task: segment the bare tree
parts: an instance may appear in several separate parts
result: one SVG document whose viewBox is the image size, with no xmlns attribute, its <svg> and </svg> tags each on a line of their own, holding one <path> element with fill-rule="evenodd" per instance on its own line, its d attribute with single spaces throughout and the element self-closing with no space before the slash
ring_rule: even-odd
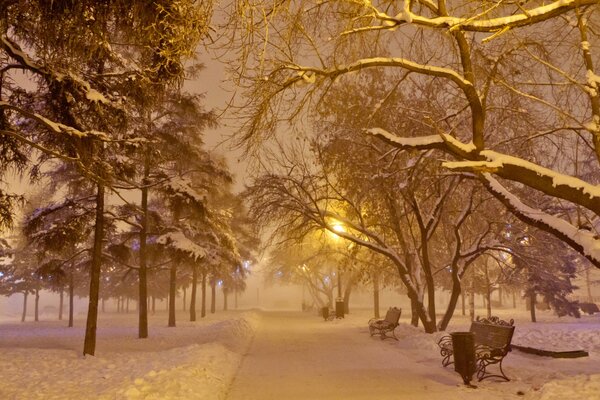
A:
<svg viewBox="0 0 600 400">
<path fill-rule="evenodd" d="M 561 0 L 542 5 L 524 5 L 518 2 L 500 2 L 407 0 L 399 3 L 347 1 L 237 4 L 242 11 L 232 16 L 242 66 L 237 65 L 241 83 L 252 95 L 242 107 L 243 124 L 240 139 L 248 144 L 257 143 L 276 133 L 280 121 L 299 121 L 319 108 L 324 94 L 333 87 L 346 84 L 366 70 L 397 70 L 409 77 L 398 81 L 400 89 L 420 99 L 422 85 L 433 84 L 438 90 L 437 100 L 421 112 L 422 130 L 408 130 L 400 124 L 385 128 L 373 124 L 364 131 L 402 150 L 436 150 L 447 156 L 446 169 L 475 174 L 490 192 L 522 220 L 554 234 L 600 267 L 600 256 L 596 228 L 600 209 L 600 194 L 597 189 L 600 148 L 600 80 L 597 73 L 599 8 L 596 0 Z M 524 185 L 538 191 L 553 207 L 542 207 L 531 203 L 520 188 Z M 386 100 L 388 92 L 385 86 L 372 88 L 378 96 L 363 109 L 367 114 Z"/>
</svg>

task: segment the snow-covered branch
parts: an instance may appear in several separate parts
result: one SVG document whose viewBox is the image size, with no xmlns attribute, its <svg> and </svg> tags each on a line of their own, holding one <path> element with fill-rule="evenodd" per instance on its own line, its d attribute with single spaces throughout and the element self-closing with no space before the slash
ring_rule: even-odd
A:
<svg viewBox="0 0 600 400">
<path fill-rule="evenodd" d="M 81 138 L 92 137 L 98 140 L 106 141 L 110 141 L 109 137 L 106 133 L 94 130 L 82 131 L 73 127 L 57 122 L 51 120 L 39 114 L 28 111 L 22 108 L 4 101 L 0 101 L 0 109 L 7 109 L 15 111 L 25 117 L 35 121 L 54 133 L 67 135 L 72 137 Z"/>
<path fill-rule="evenodd" d="M 58 82 L 70 81 L 82 92 L 88 100 L 105 104 L 111 104 L 110 100 L 97 90 L 92 88 L 91 84 L 87 81 L 71 72 L 66 74 L 59 72 L 53 70 L 36 62 L 27 54 L 14 42 L 4 35 L 0 35 L 0 43 L 1 47 L 7 54 L 21 65 L 25 69 L 41 75 L 47 79 Z"/>
<path fill-rule="evenodd" d="M 489 150 L 479 152 L 483 160 L 446 162 L 442 166 L 457 171 L 478 172 L 491 173 L 504 178 L 521 183 L 555 197 L 564 199 L 583 206 L 600 216 L 600 188 L 577 178 L 548 169 L 523 159 Z"/>
<path fill-rule="evenodd" d="M 560 238 L 591 261 L 595 266 L 600 267 L 600 241 L 595 233 L 591 231 L 583 229 L 579 229 L 563 219 L 554 216 L 528 206 L 504 187 L 489 173 L 482 173 L 482 180 L 489 191 L 518 217 L 527 223 L 552 233 L 556 236 Z"/>
<path fill-rule="evenodd" d="M 342 65 L 327 69 L 322 69 L 314 67 L 289 64 L 282 67 L 283 69 L 297 71 L 299 76 L 306 82 L 311 83 L 314 79 L 314 75 L 318 75 L 334 79 L 343 74 L 359 71 L 362 69 L 380 67 L 390 67 L 403 68 L 409 71 L 415 72 L 431 76 L 446 78 L 452 81 L 464 91 L 476 91 L 471 83 L 457 72 L 449 68 L 420 64 L 404 58 L 392 57 L 372 57 L 358 60 L 348 65 Z M 298 77 L 294 77 L 293 80 L 298 81 Z"/>
<path fill-rule="evenodd" d="M 375 11 L 374 16 L 385 24 L 387 29 L 393 29 L 402 24 L 409 23 L 416 25 L 434 28 L 448 28 L 452 30 L 458 30 L 496 33 L 501 31 L 519 27 L 529 26 L 535 24 L 548 20 L 580 7 L 598 4 L 597 0 L 557 0 L 547 4 L 526 10 L 522 8 L 522 12 L 500 17 L 489 18 L 486 12 L 481 13 L 467 18 L 462 17 L 442 16 L 431 18 L 425 17 L 404 9 L 397 16 L 392 16 L 380 11 Z"/>
<path fill-rule="evenodd" d="M 553 197 L 564 199 L 587 208 L 600 216 L 600 188 L 577 178 L 557 172 L 520 158 L 489 150 L 477 152 L 471 143 L 465 144 L 446 134 L 428 136 L 420 138 L 402 138 L 380 128 L 372 128 L 365 132 L 379 138 L 391 145 L 404 150 L 414 149 L 418 150 L 437 149 L 456 157 L 462 161 L 444 162 L 444 167 L 457 171 L 466 172 L 480 172 L 491 173 L 512 181 L 519 182 Z"/>
</svg>

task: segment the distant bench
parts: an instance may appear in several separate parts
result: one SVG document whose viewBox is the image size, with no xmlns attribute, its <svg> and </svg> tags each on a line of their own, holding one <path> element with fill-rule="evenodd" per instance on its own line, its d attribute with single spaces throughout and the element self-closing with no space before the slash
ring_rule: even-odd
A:
<svg viewBox="0 0 600 400">
<path fill-rule="evenodd" d="M 373 336 L 376 334 L 379 334 L 382 340 L 388 337 L 398 340 L 394 332 L 396 327 L 399 326 L 399 320 L 401 313 L 401 309 L 394 307 L 388 308 L 388 310 L 384 319 L 372 319 L 368 321 L 370 335 Z M 392 332 L 392 336 L 387 336 L 388 332 Z"/>
<path fill-rule="evenodd" d="M 491 317 L 488 319 L 481 319 L 478 317 L 476 321 L 473 321 L 469 331 L 475 333 L 475 343 L 476 375 L 479 381 L 492 377 L 497 377 L 509 381 L 502 368 L 502 361 L 511 349 L 511 342 L 515 328 L 513 318 L 508 322 L 501 320 L 497 317 Z M 451 336 L 447 335 L 441 338 L 438 343 L 442 357 L 442 365 L 445 367 L 453 363 L 453 349 Z M 499 365 L 500 374 L 492 374 L 487 371 L 487 367 L 493 364 Z"/>
</svg>

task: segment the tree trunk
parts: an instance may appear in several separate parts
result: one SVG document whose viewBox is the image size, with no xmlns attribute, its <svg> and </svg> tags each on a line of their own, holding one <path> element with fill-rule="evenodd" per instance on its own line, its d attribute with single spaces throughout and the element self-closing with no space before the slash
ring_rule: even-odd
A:
<svg viewBox="0 0 600 400">
<path fill-rule="evenodd" d="M 341 298 L 342 296 L 342 282 L 340 268 L 338 264 L 337 271 L 337 298 Z"/>
<path fill-rule="evenodd" d="M 531 322 L 536 322 L 536 293 L 532 290 L 531 290 L 529 298 L 530 310 L 531 318 Z"/>
<path fill-rule="evenodd" d="M 171 327 L 176 327 L 176 306 L 175 302 L 176 298 L 176 280 L 177 268 L 175 263 L 173 262 L 170 269 L 170 277 L 169 294 L 169 298 L 168 307 L 169 311 L 168 326 Z"/>
<path fill-rule="evenodd" d="M 147 300 L 148 296 L 147 279 L 147 243 L 148 221 L 148 213 L 149 157 L 149 149 L 146 144 L 144 151 L 144 168 L 141 192 L 141 216 L 139 238 L 140 242 L 139 255 L 138 288 L 138 338 L 148 338 L 148 313 Z"/>
<path fill-rule="evenodd" d="M 105 300 L 106 299 L 102 298 L 101 303 L 101 312 L 104 313 L 105 311 Z"/>
<path fill-rule="evenodd" d="M 586 280 L 586 286 L 587 292 L 588 302 L 594 302 L 591 290 L 591 284 L 590 271 L 590 267 L 589 267 L 585 270 L 586 272 L 585 276 Z"/>
<path fill-rule="evenodd" d="M 37 322 L 39 321 L 39 297 L 40 299 L 39 292 L 39 288 L 36 288 L 35 291 L 35 295 L 34 314 L 34 321 Z"/>
<path fill-rule="evenodd" d="M 491 284 L 489 278 L 489 272 L 487 262 L 486 260 L 485 268 L 486 290 L 485 296 L 485 300 L 487 308 L 487 318 L 489 318 L 492 316 L 491 299 Z"/>
<path fill-rule="evenodd" d="M 201 293 L 201 318 L 204 318 L 206 315 L 206 280 L 207 276 L 206 272 L 202 272 Z"/>
<path fill-rule="evenodd" d="M 69 290 L 69 318 L 68 327 L 73 327 L 74 325 L 74 279 L 73 272 L 70 273 Z"/>
<path fill-rule="evenodd" d="M 27 310 L 27 304 L 28 294 L 29 294 L 26 290 L 24 293 L 23 306 L 21 322 L 25 322 Z"/>
<path fill-rule="evenodd" d="M 379 289 L 380 291 L 379 284 L 379 274 L 375 274 L 373 278 L 373 297 L 374 317 L 376 318 L 380 318 L 380 296 Z"/>
<path fill-rule="evenodd" d="M 499 302 L 498 304 L 501 308 L 503 305 L 503 293 L 502 286 L 499 286 L 498 289 L 498 294 Z"/>
<path fill-rule="evenodd" d="M 152 296 L 151 306 L 152 308 L 152 314 L 155 314 L 156 305 L 156 301 L 154 300 L 156 300 L 155 296 Z"/>
<path fill-rule="evenodd" d="M 411 298 L 411 325 L 417 327 L 418 327 L 419 318 L 418 311 L 418 302 L 414 299 Z"/>
<path fill-rule="evenodd" d="M 461 307 L 462 315 L 464 316 L 466 315 L 465 300 L 464 291 L 461 291 Z"/>
<path fill-rule="evenodd" d="M 343 302 L 344 300 L 344 312 L 345 314 L 349 314 L 349 303 L 350 295 L 351 295 L 354 284 L 353 279 L 350 279 L 347 283 L 346 287 L 344 291 Z"/>
<path fill-rule="evenodd" d="M 475 321 L 475 268 L 472 269 L 471 283 L 471 287 L 469 293 L 469 313 L 471 322 Z"/>
<path fill-rule="evenodd" d="M 192 268 L 192 286 L 191 290 L 190 313 L 190 321 L 196 321 L 196 298 L 197 288 L 198 272 L 198 268 L 195 264 Z"/>
<path fill-rule="evenodd" d="M 183 302 L 182 300 L 183 311 L 186 311 L 187 293 L 187 289 L 185 286 L 183 289 Z"/>
<path fill-rule="evenodd" d="M 228 310 L 228 302 L 229 290 L 227 289 L 223 289 L 223 310 L 226 311 Z"/>
<path fill-rule="evenodd" d="M 216 282 L 210 282 L 211 292 L 211 298 L 210 313 L 215 313 L 216 309 Z"/>
<path fill-rule="evenodd" d="M 61 320 L 63 319 L 63 313 L 64 295 L 64 291 L 61 287 L 59 299 L 59 314 L 58 319 Z"/>
<path fill-rule="evenodd" d="M 130 300 L 128 296 L 126 299 L 126 312 L 128 315 L 129 311 Z"/>
<path fill-rule="evenodd" d="M 236 288 L 234 291 L 234 309 L 238 310 L 238 291 Z"/>
<path fill-rule="evenodd" d="M 441 321 L 440 320 L 439 330 L 444 331 L 447 327 L 452 317 L 456 307 L 458 300 L 458 298 L 461 293 L 461 286 L 460 281 L 456 272 L 457 268 L 453 268 L 453 285 L 450 297 L 448 304 L 447 309 Z"/>
<path fill-rule="evenodd" d="M 95 225 L 94 241 L 90 274 L 89 302 L 84 343 L 84 347 L 83 354 L 95 355 L 97 322 L 98 314 L 98 302 L 100 286 L 100 277 L 102 261 L 102 245 L 104 230 L 104 219 L 103 215 L 104 211 L 104 193 L 105 189 L 102 183 L 98 183 L 97 187 Z"/>
<path fill-rule="evenodd" d="M 516 310 L 517 306 L 516 296 L 516 292 L 514 289 L 512 293 L 513 304 L 513 308 L 515 308 Z"/>
</svg>

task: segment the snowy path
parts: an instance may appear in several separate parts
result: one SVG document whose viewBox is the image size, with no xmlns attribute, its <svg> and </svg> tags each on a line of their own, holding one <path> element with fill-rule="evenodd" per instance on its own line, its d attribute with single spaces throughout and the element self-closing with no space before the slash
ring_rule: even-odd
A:
<svg viewBox="0 0 600 400">
<path fill-rule="evenodd" d="M 459 376 L 451 370 L 443 370 L 440 364 L 440 357 L 433 348 L 421 349 L 403 348 L 402 344 L 390 339 L 383 341 L 369 336 L 366 324 L 361 328 L 352 318 L 330 322 L 326 322 L 311 314 L 275 312 L 264 312 L 253 342 L 230 389 L 229 400 L 276 399 L 426 399 L 430 400 L 454 398 L 469 399 L 480 399 L 483 392 L 463 387 Z M 504 399 L 513 397 L 505 393 L 496 393 L 492 390 L 485 393 L 487 399 Z"/>
</svg>

